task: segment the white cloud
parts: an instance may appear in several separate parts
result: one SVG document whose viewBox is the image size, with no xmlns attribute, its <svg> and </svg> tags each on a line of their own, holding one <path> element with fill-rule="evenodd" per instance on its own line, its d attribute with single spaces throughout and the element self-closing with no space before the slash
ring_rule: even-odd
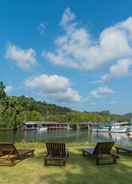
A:
<svg viewBox="0 0 132 184">
<path fill-rule="evenodd" d="M 100 77 L 102 78 L 101 79 L 97 81 L 100 83 L 103 83 L 108 82 L 112 80 L 112 76 L 108 73 L 109 74 L 106 74 Z"/>
<path fill-rule="evenodd" d="M 87 29 L 84 27 L 79 27 L 76 18 L 75 14 L 68 8 L 69 9 L 66 9 L 62 17 L 61 23 L 60 24 L 64 31 L 63 35 L 58 37 L 55 41 L 55 50 L 50 52 L 43 53 L 43 56 L 47 57 L 52 63 L 56 64 L 70 67 L 85 70 L 94 70 L 101 66 L 102 65 L 109 63 L 112 61 L 116 61 L 128 57 L 132 57 L 132 17 L 130 17 L 124 21 L 116 24 L 103 30 L 100 35 L 98 39 L 99 40 L 94 40 Z"/>
<path fill-rule="evenodd" d="M 99 87 L 95 89 L 90 92 L 90 96 L 95 98 L 106 97 L 104 96 L 109 95 L 113 93 L 113 90 L 110 88 L 106 86 L 102 87 Z"/>
<path fill-rule="evenodd" d="M 72 101 L 76 102 L 80 101 L 80 97 L 81 98 L 77 91 L 71 88 L 66 88 L 68 89 L 64 92 L 57 92 L 59 93 L 52 94 L 52 98 L 53 97 L 58 100 L 64 102 L 72 102 Z"/>
<path fill-rule="evenodd" d="M 129 66 L 132 65 L 132 60 L 126 59 L 121 59 L 123 60 L 119 60 L 117 63 L 117 64 L 111 66 L 110 68 L 110 72 L 112 75 L 113 76 L 118 77 L 127 75 L 129 72 Z"/>
<path fill-rule="evenodd" d="M 6 52 L 6 58 L 11 60 L 15 61 L 18 66 L 23 69 L 27 69 L 29 68 L 36 63 L 36 54 L 35 50 L 31 49 L 33 48 L 25 49 L 20 48 L 13 44 L 9 44 Z"/>
<path fill-rule="evenodd" d="M 118 78 L 123 77 L 129 75 L 131 66 L 132 66 L 132 58 L 130 59 L 122 59 L 120 60 L 115 64 L 110 67 L 109 73 L 104 75 L 105 76 L 102 76 L 100 81 L 103 82 L 108 82 L 112 80 L 114 78 Z"/>
<path fill-rule="evenodd" d="M 13 88 L 13 86 L 9 85 L 7 85 L 5 89 L 5 92 L 8 93 L 12 92 Z"/>
<path fill-rule="evenodd" d="M 68 88 L 69 84 L 70 83 L 68 79 L 62 76 L 54 75 L 50 75 L 42 74 L 42 75 L 35 77 L 26 81 L 25 83 L 27 87 L 36 88 L 42 89 L 44 91 L 48 93 L 56 93 L 61 91 L 62 92 L 63 92 Z"/>
<path fill-rule="evenodd" d="M 42 23 L 39 24 L 38 28 L 37 28 L 40 34 L 43 35 L 45 32 L 47 28 L 47 24 L 42 22 Z"/>
<path fill-rule="evenodd" d="M 60 25 L 63 29 L 68 31 L 70 27 L 71 29 L 74 25 L 74 22 L 75 18 L 76 18 L 74 13 L 71 12 L 70 8 L 67 8 L 64 13 L 61 20 Z"/>
<path fill-rule="evenodd" d="M 38 89 L 39 90 L 44 94 L 48 95 L 48 96 L 60 101 L 67 101 L 65 102 L 74 101 L 80 101 L 80 96 L 77 91 L 71 88 L 70 86 L 70 82 L 68 78 L 62 76 L 56 75 L 50 75 L 42 74 L 42 75 L 34 77 L 34 78 L 27 80 L 25 82 L 26 87 L 34 89 Z"/>
</svg>

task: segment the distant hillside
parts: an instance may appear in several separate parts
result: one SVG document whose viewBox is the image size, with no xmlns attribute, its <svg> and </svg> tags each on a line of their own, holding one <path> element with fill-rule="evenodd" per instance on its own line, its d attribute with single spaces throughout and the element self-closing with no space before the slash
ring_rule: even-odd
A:
<svg viewBox="0 0 132 184">
<path fill-rule="evenodd" d="M 5 92 L 5 87 L 3 83 L 4 82 L 0 82 L 0 127 L 12 127 L 16 128 L 16 127 L 21 125 L 23 122 L 30 121 L 46 121 L 67 122 L 72 122 L 76 123 L 84 121 L 100 122 L 115 121 L 129 121 L 132 116 L 132 114 L 120 115 L 112 114 L 111 115 L 109 111 L 95 112 L 85 112 L 73 111 L 72 109 L 65 107 L 60 106 L 53 104 L 49 104 L 44 101 L 37 101 L 32 98 L 23 96 L 18 97 L 14 96 L 7 96 Z"/>
</svg>

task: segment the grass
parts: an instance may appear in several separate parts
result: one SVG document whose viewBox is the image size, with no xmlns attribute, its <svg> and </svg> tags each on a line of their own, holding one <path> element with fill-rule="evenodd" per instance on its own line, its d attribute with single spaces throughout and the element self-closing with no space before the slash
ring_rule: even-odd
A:
<svg viewBox="0 0 132 184">
<path fill-rule="evenodd" d="M 29 158 L 19 162 L 14 166 L 0 166 L 0 183 L 3 184 L 89 184 L 126 184 L 130 184 L 132 181 L 132 155 L 121 155 L 121 156 L 116 165 L 110 165 L 96 166 L 94 160 L 83 158 L 80 149 L 89 145 L 83 144 L 68 144 L 67 146 L 71 153 L 69 158 L 65 167 L 49 166 L 47 167 L 43 165 L 44 149 L 43 144 L 37 143 L 32 144 L 30 143 L 26 144 L 20 143 L 22 144 L 17 144 L 17 147 L 30 147 L 35 149 L 35 155 L 33 158 Z"/>
</svg>

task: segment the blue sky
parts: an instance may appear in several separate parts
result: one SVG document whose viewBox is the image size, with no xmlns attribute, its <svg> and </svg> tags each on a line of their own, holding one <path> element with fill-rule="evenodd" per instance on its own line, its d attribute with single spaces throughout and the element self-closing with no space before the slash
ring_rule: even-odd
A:
<svg viewBox="0 0 132 184">
<path fill-rule="evenodd" d="M 21 1 L 13 0 L 2 0 L 0 3 L 0 52 L 0 78 L 6 85 L 6 90 L 9 95 L 20 95 L 31 96 L 38 100 L 45 100 L 50 103 L 54 103 L 67 106 L 82 111 L 96 111 L 109 110 L 113 113 L 123 113 L 132 112 L 132 36 L 132 0 L 127 0 L 105 1 L 91 0 L 84 1 L 78 0 L 38 0 L 25 0 Z"/>
</svg>

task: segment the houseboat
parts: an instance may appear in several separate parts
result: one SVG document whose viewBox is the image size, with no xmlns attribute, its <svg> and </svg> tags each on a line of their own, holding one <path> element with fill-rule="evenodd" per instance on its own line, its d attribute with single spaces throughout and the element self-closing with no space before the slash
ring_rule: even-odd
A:
<svg viewBox="0 0 132 184">
<path fill-rule="evenodd" d="M 50 122 L 40 122 L 30 121 L 25 123 L 24 122 L 22 129 L 25 130 L 29 130 L 44 131 L 51 130 L 62 129 L 66 129 L 68 130 L 72 128 L 70 127 L 69 123 L 64 123 Z"/>
<path fill-rule="evenodd" d="M 47 131 L 47 127 L 43 125 L 43 124 L 38 122 L 30 121 L 31 122 L 27 122 L 23 124 L 23 130 L 32 130 L 43 131 Z"/>
</svg>

